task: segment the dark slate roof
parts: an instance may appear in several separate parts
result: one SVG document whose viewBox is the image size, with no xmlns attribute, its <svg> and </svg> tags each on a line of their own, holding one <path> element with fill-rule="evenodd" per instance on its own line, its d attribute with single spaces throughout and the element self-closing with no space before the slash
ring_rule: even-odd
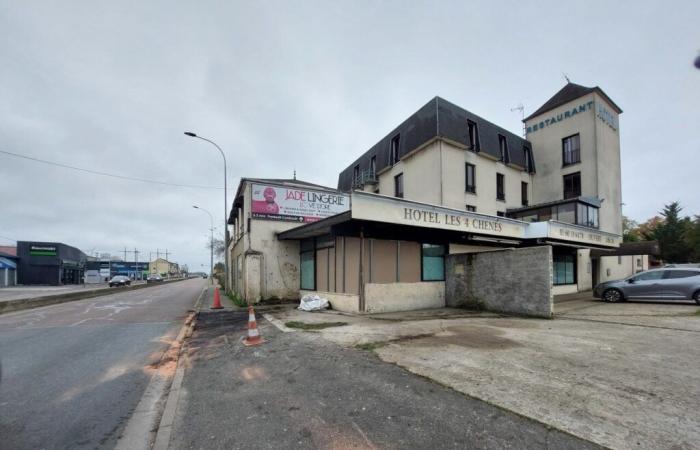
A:
<svg viewBox="0 0 700 450">
<path fill-rule="evenodd" d="M 569 82 L 552 97 L 539 108 L 527 117 L 523 119 L 523 122 L 567 103 L 571 101 L 586 95 L 592 92 L 596 92 L 600 95 L 615 109 L 618 114 L 622 113 L 622 111 L 605 93 L 602 89 L 597 86 L 593 87 L 587 87 Z"/>
<path fill-rule="evenodd" d="M 440 97 L 435 97 L 399 125 L 342 171 L 339 176 L 338 189 L 342 191 L 349 191 L 352 185 L 353 169 L 358 164 L 362 172 L 369 169 L 371 157 L 376 156 L 376 171 L 379 172 L 389 166 L 390 142 L 396 136 L 400 134 L 399 157 L 402 157 L 424 144 L 437 137 L 448 139 L 469 146 L 467 120 L 477 123 L 479 142 L 479 152 L 499 158 L 498 134 L 503 135 L 506 139 L 508 151 L 505 162 L 525 166 L 524 148 L 532 149 L 530 142 Z M 534 170 L 534 160 L 531 166 Z"/>
</svg>

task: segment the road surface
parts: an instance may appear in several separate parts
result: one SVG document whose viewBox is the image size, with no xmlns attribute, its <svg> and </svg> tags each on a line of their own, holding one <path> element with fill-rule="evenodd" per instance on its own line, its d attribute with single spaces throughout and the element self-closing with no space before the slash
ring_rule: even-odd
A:
<svg viewBox="0 0 700 450">
<path fill-rule="evenodd" d="M 0 388 L 0 449 L 48 449 L 113 448 L 120 434 L 149 382 L 153 368 L 178 332 L 185 317 L 206 284 L 201 278 L 132 291 L 118 291 L 111 295 L 7 314 L 0 316 L 0 356 L 3 371 Z"/>
</svg>

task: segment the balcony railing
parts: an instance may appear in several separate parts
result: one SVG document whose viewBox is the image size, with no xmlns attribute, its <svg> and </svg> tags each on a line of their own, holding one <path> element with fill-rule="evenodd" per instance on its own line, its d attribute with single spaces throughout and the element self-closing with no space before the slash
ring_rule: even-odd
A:
<svg viewBox="0 0 700 450">
<path fill-rule="evenodd" d="M 352 185 L 352 189 L 363 188 L 367 184 L 376 184 L 378 181 L 374 170 L 364 170 L 366 171 L 361 171 L 353 176 Z"/>
</svg>

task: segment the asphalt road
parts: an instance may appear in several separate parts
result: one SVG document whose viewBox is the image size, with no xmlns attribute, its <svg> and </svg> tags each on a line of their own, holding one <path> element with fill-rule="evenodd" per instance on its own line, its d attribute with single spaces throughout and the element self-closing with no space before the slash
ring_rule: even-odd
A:
<svg viewBox="0 0 700 450">
<path fill-rule="evenodd" d="M 187 341 L 186 370 L 169 446 L 170 450 L 209 449 L 446 449 L 598 449 L 595 445 L 419 377 L 395 365 L 383 362 L 371 352 L 340 347 L 321 338 L 318 334 L 305 332 L 283 333 L 259 316 L 258 325 L 267 343 L 256 347 L 244 347 L 239 339 L 246 334 L 247 314 L 242 312 L 201 312 L 193 336 Z"/>
<path fill-rule="evenodd" d="M 111 295 L 7 314 L 0 316 L 0 356 L 3 371 L 0 386 L 0 449 L 48 449 L 113 448 L 131 413 L 140 400 L 153 372 L 151 365 L 157 363 L 181 327 L 185 317 L 206 284 L 203 279 L 194 279 L 140 290 L 116 292 Z"/>
</svg>

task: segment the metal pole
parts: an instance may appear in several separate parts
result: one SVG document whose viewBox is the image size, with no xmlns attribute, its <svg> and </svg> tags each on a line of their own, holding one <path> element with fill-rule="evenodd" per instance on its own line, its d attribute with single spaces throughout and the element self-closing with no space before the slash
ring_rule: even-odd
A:
<svg viewBox="0 0 700 450">
<path fill-rule="evenodd" d="M 215 146 L 219 150 L 224 161 L 224 219 L 225 241 L 224 240 L 225 248 L 224 252 L 225 254 L 225 258 L 224 289 L 227 293 L 229 289 L 228 283 L 229 265 L 228 245 L 229 243 L 229 233 L 227 221 L 227 212 L 228 208 L 227 193 L 227 163 L 225 154 L 221 148 L 213 141 L 190 132 L 184 132 L 188 136 L 198 138 L 207 142 Z"/>
<path fill-rule="evenodd" d="M 210 283 L 213 284 L 213 248 L 214 244 L 213 237 L 213 232 L 214 228 L 213 223 L 213 215 L 207 210 L 197 206 L 193 204 L 193 208 L 198 209 L 205 212 L 209 215 L 210 219 L 210 231 L 211 235 L 210 240 L 210 272 L 209 276 L 211 280 L 210 279 Z"/>
</svg>

